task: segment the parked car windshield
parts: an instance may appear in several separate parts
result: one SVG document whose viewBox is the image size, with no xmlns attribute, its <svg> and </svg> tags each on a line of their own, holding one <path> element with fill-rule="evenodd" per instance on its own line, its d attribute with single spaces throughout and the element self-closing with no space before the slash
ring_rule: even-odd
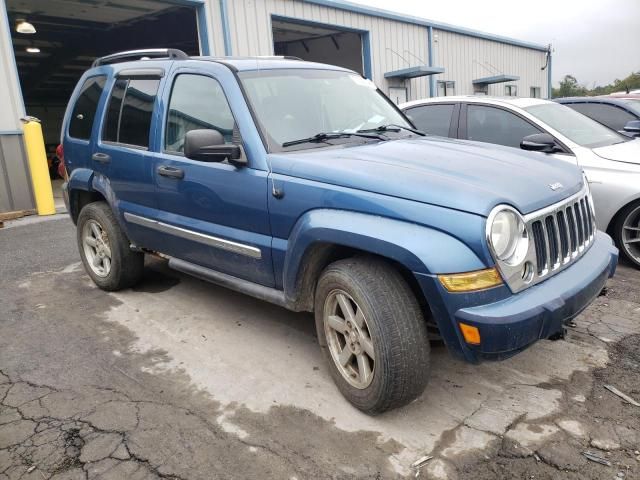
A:
<svg viewBox="0 0 640 480">
<path fill-rule="evenodd" d="M 640 115 L 640 99 L 621 99 L 620 101 L 626 105 L 628 109 L 632 111 L 638 115 Z"/>
<path fill-rule="evenodd" d="M 628 140 L 627 138 L 568 107 L 555 103 L 547 103 L 530 106 L 523 109 L 562 134 L 575 143 L 584 147 L 593 148 L 615 144 Z"/>
<path fill-rule="evenodd" d="M 385 96 L 380 93 L 372 82 L 356 74 L 342 71 L 311 69 L 276 69 L 241 72 L 239 75 L 249 101 L 254 111 L 263 134 L 269 144 L 269 151 L 281 151 L 285 143 L 312 137 L 321 133 L 354 133 L 360 130 L 367 130 L 391 124 L 403 127 L 411 128 L 410 124 Z M 372 141 L 362 136 L 341 137 L 340 142 L 355 142 Z M 410 135 L 408 131 L 402 130 L 397 135 Z M 378 141 L 374 136 L 373 141 Z"/>
</svg>

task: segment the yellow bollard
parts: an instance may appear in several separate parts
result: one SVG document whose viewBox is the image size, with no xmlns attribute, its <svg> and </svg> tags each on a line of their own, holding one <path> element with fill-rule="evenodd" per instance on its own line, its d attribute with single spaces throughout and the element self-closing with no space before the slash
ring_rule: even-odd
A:
<svg viewBox="0 0 640 480">
<path fill-rule="evenodd" d="M 49 174 L 45 148 L 42 130 L 40 122 L 32 117 L 29 117 L 23 120 L 25 122 L 23 130 L 24 134 L 24 139 L 29 165 L 36 206 L 38 215 L 51 215 L 56 213 L 51 182 Z"/>
</svg>

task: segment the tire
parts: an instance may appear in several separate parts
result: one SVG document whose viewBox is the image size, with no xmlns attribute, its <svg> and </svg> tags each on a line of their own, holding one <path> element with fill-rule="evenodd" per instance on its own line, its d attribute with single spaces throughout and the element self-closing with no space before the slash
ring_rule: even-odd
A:
<svg viewBox="0 0 640 480">
<path fill-rule="evenodd" d="M 614 240 L 621 253 L 635 268 L 640 269 L 640 241 L 632 242 L 627 241 L 640 239 L 640 202 L 635 202 L 622 209 L 617 216 L 613 233 Z"/>
<path fill-rule="evenodd" d="M 142 277 L 144 265 L 144 254 L 132 251 L 130 247 L 130 243 L 115 218 L 109 206 L 104 202 L 94 202 L 83 207 L 79 215 L 77 223 L 77 242 L 83 264 L 88 274 L 99 288 L 108 291 L 115 291 L 131 287 L 138 283 Z"/>
<path fill-rule="evenodd" d="M 316 288 L 314 309 L 319 343 L 327 360 L 332 378 L 345 398 L 357 408 L 368 414 L 375 415 L 407 404 L 421 395 L 426 386 L 429 373 L 430 348 L 426 324 L 417 300 L 409 286 L 398 271 L 385 262 L 374 257 L 357 257 L 335 262 L 328 266 L 321 275 Z M 350 357 L 345 367 L 339 359 Z M 343 305 L 347 301 L 346 310 L 350 310 L 351 316 L 345 312 Z M 349 326 L 349 317 L 353 320 Z"/>
</svg>

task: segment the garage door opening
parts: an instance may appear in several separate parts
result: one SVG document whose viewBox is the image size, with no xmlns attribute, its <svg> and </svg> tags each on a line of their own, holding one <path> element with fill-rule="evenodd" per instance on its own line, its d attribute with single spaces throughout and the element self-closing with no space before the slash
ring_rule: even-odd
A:
<svg viewBox="0 0 640 480">
<path fill-rule="evenodd" d="M 298 57 L 305 60 L 335 65 L 351 69 L 364 75 L 369 74 L 365 70 L 364 34 L 359 32 L 310 23 L 300 23 L 273 17 L 272 22 L 272 29 L 274 45 L 274 51 L 276 55 L 285 55 Z"/>
<path fill-rule="evenodd" d="M 80 76 L 88 69 L 95 58 L 119 51 L 152 48 L 170 47 L 180 49 L 191 55 L 199 55 L 198 23 L 195 8 L 176 6 L 176 2 L 157 0 L 139 0 L 108 2 L 87 2 L 75 0 L 6 0 L 8 16 L 11 28 L 14 53 L 27 115 L 41 119 L 48 156 L 52 158 L 60 137 L 61 124 L 67 102 Z"/>
</svg>

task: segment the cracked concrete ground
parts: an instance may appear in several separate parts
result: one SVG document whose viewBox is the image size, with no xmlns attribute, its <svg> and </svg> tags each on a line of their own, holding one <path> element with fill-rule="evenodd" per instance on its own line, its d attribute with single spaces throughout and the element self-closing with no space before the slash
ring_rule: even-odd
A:
<svg viewBox="0 0 640 480">
<path fill-rule="evenodd" d="M 508 361 L 472 366 L 452 359 L 443 347 L 434 344 L 430 385 L 422 397 L 407 407 L 378 417 L 365 416 L 348 405 L 332 384 L 317 347 L 312 319 L 170 271 L 163 262 L 148 260 L 145 281 L 135 289 L 114 294 L 103 293 L 92 284 L 79 266 L 73 226 L 66 218 L 42 222 L 17 222 L 0 232 L 0 479 L 151 478 L 395 478 L 409 475 L 424 478 L 614 478 L 620 473 L 628 478 L 640 478 L 639 410 L 601 388 L 609 382 L 638 399 L 638 334 L 640 330 L 640 273 L 622 265 L 606 293 L 578 318 L 566 341 L 543 341 Z M 586 449 L 611 461 L 611 468 L 589 462 L 579 453 Z M 410 465 L 424 454 L 434 457 L 418 470 Z"/>
</svg>

